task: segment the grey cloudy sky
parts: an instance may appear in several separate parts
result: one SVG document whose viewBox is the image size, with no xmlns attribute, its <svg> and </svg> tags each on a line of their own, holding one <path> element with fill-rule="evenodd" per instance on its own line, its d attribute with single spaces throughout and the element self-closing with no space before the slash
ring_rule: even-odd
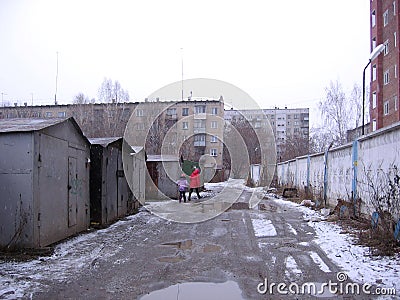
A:
<svg viewBox="0 0 400 300">
<path fill-rule="evenodd" d="M 62 103 L 70 103 L 75 95 L 81 92 L 92 98 L 97 98 L 97 90 L 105 77 L 120 81 L 123 87 L 128 90 L 132 100 L 140 101 L 162 86 L 181 79 L 181 58 L 183 52 L 184 78 L 213 78 L 229 82 L 246 91 L 265 109 L 275 106 L 302 107 L 311 107 L 325 95 L 324 90 L 331 80 L 340 80 L 346 91 L 350 91 L 354 83 L 362 84 L 362 71 L 369 58 L 369 0 L 355 0 L 217 1 L 213 0 L 195 1 L 169 1 L 35 0 L 0 0 L 0 90 L 4 101 L 30 103 L 33 95 L 34 104 L 54 103 L 57 51 L 59 60 L 58 87 L 57 99 Z"/>
</svg>

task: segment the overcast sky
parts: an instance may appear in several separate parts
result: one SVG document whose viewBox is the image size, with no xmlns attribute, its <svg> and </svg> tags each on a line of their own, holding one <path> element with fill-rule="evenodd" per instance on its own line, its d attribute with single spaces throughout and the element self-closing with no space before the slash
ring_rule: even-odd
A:
<svg viewBox="0 0 400 300">
<path fill-rule="evenodd" d="M 348 93 L 355 83 L 362 85 L 362 71 L 369 59 L 369 0 L 297 0 L 223 1 L 213 0 L 189 1 L 55 0 L 0 0 L 0 92 L 4 101 L 31 103 L 32 95 L 34 104 L 53 103 L 56 86 L 57 52 L 58 56 L 58 87 L 57 98 L 60 103 L 70 103 L 75 95 L 81 92 L 92 98 L 97 98 L 99 86 L 105 77 L 119 81 L 124 89 L 128 90 L 132 101 L 141 101 L 156 90 L 175 81 L 181 80 L 181 61 L 183 56 L 183 78 L 211 78 L 226 81 L 242 89 L 255 99 L 262 108 L 281 107 L 311 107 L 325 95 L 325 89 L 331 80 L 340 80 Z"/>
</svg>

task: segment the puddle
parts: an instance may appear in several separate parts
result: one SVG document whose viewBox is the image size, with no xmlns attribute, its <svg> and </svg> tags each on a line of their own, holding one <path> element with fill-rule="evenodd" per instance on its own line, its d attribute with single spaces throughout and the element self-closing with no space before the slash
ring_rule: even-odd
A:
<svg viewBox="0 0 400 300">
<path fill-rule="evenodd" d="M 160 262 L 169 263 L 176 263 L 184 260 L 184 258 L 178 256 L 175 256 L 171 257 L 161 257 L 156 259 Z"/>
<path fill-rule="evenodd" d="M 177 249 L 187 250 L 192 248 L 193 244 L 192 240 L 187 240 L 183 241 L 167 243 L 164 243 L 160 245 L 166 246 L 170 246 Z"/>
<path fill-rule="evenodd" d="M 237 299 L 243 300 L 242 293 L 237 283 L 232 281 L 228 281 L 224 283 L 193 282 L 177 284 L 163 289 L 152 292 L 139 298 L 141 300 L 156 300 L 160 299 L 165 300 L 191 300 L 202 299 L 215 300 L 228 299 L 233 300 Z"/>
<path fill-rule="evenodd" d="M 221 250 L 221 247 L 217 245 L 209 244 L 208 244 L 203 247 L 203 251 L 204 253 L 208 253 L 217 252 Z"/>
</svg>

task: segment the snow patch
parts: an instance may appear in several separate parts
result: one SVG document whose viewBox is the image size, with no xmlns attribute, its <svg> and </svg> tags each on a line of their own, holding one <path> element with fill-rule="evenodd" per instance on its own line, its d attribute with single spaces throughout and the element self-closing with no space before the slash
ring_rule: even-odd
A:
<svg viewBox="0 0 400 300">
<path fill-rule="evenodd" d="M 302 274 L 302 272 L 298 267 L 298 266 L 295 260 L 292 256 L 288 256 L 285 260 L 285 264 L 286 268 L 285 274 L 290 278 L 290 274 L 294 274 L 297 275 Z"/>
<path fill-rule="evenodd" d="M 328 273 L 332 271 L 329 268 L 316 252 L 311 251 L 309 252 L 308 252 L 313 261 L 316 263 L 323 272 Z"/>
<path fill-rule="evenodd" d="M 398 254 L 394 257 L 370 257 L 368 247 L 355 245 L 353 238 L 347 234 L 341 234 L 341 227 L 333 223 L 321 222 L 316 223 L 310 222 L 308 224 L 315 229 L 317 237 L 314 241 L 327 255 L 332 261 L 346 272 L 350 279 L 359 283 L 365 283 L 376 284 L 379 286 L 387 288 L 396 288 L 396 295 L 400 294 L 399 274 L 400 266 L 400 255 Z"/>
<path fill-rule="evenodd" d="M 276 236 L 277 234 L 276 230 L 271 221 L 266 219 L 252 219 L 252 223 L 256 238 L 257 237 L 265 237 Z"/>
<path fill-rule="evenodd" d="M 293 228 L 291 224 L 287 223 L 287 227 L 288 226 L 290 231 L 295 235 L 297 235 L 297 231 Z"/>
</svg>

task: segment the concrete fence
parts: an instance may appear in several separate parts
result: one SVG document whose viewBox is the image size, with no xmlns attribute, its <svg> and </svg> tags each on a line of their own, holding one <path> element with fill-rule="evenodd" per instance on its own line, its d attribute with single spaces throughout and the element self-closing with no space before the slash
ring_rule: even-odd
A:
<svg viewBox="0 0 400 300">
<path fill-rule="evenodd" d="M 340 147 L 329 149 L 322 153 L 298 157 L 296 159 L 280 163 L 277 166 L 278 183 L 282 186 L 294 187 L 304 190 L 308 188 L 315 196 L 324 201 L 330 206 L 335 206 L 338 198 L 346 200 L 361 198 L 362 202 L 361 211 L 368 214 L 372 211 L 370 195 L 367 185 L 367 178 L 372 179 L 379 178 L 373 174 L 388 174 L 393 171 L 395 166 L 400 167 L 400 122 L 391 126 L 371 133 L 358 139 L 352 143 L 347 144 Z M 376 187 L 383 184 L 380 182 L 372 182 Z"/>
</svg>

